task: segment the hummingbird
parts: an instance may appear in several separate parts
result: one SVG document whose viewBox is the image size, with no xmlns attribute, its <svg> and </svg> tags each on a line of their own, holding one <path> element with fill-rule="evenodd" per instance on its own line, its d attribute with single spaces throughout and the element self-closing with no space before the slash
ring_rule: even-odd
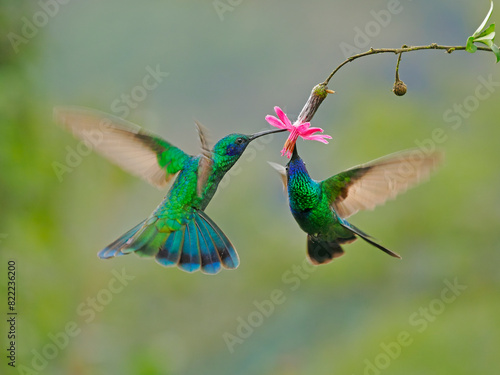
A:
<svg viewBox="0 0 500 375">
<path fill-rule="evenodd" d="M 328 263 L 344 254 L 343 245 L 353 242 L 358 237 L 393 257 L 402 258 L 398 254 L 377 243 L 373 238 L 346 220 L 346 219 L 360 210 L 371 209 L 391 199 L 411 186 L 416 184 L 427 178 L 443 158 L 440 152 L 425 154 L 419 149 L 408 150 L 392 154 L 352 168 L 321 181 L 317 181 L 311 178 L 304 162 L 300 157 L 295 144 L 291 158 L 286 167 L 270 162 L 273 167 L 281 174 L 284 186 L 287 191 L 291 213 L 302 230 L 307 233 L 307 254 L 311 263 L 315 265 Z"/>
<path fill-rule="evenodd" d="M 249 135 L 236 133 L 227 135 L 218 141 L 210 151 L 204 127 L 196 121 L 202 151 L 200 155 L 191 156 L 160 137 L 144 130 L 138 126 L 116 117 L 96 111 L 78 107 L 55 107 L 54 112 L 55 120 L 89 145 L 96 151 L 127 171 L 144 179 L 153 185 L 160 188 L 164 187 L 176 176 L 174 181 L 163 200 L 150 216 L 135 226 L 98 253 L 99 258 L 106 259 L 127 254 L 134 253 L 142 257 L 155 257 L 156 262 L 167 267 L 175 266 L 190 273 L 199 270 L 206 274 L 216 274 L 222 269 L 236 269 L 239 264 L 238 254 L 230 241 L 224 233 L 204 211 L 215 193 L 219 183 L 223 177 L 237 161 L 251 142 L 259 137 L 286 130 L 282 129 L 265 131 Z"/>
</svg>

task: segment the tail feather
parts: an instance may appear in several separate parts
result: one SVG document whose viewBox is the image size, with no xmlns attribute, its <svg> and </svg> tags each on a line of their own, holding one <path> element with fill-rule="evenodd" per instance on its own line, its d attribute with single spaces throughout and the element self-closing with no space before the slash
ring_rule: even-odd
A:
<svg viewBox="0 0 500 375">
<path fill-rule="evenodd" d="M 143 226 L 146 221 L 146 219 L 128 231 L 123 235 L 109 245 L 98 253 L 98 257 L 102 259 L 107 259 L 118 256 L 123 255 L 122 249 L 127 243 Z"/>
<path fill-rule="evenodd" d="M 143 257 L 148 257 L 155 256 L 158 252 L 161 247 L 166 240 L 170 233 L 171 232 L 162 232 L 158 230 L 155 224 L 156 220 L 147 226 L 140 232 L 136 236 L 123 252 L 128 253 L 135 252 L 138 256 Z"/>
<path fill-rule="evenodd" d="M 141 223 L 130 230 L 99 253 L 99 257 L 105 259 L 134 252 L 140 256 L 148 257 L 154 256 L 157 263 L 167 267 L 176 266 L 187 272 L 194 272 L 201 269 L 204 274 L 217 274 L 222 268 L 231 269 L 238 267 L 239 263 L 238 256 L 232 244 L 222 231 L 203 211 L 195 210 L 191 219 L 178 229 L 170 231 L 164 231 L 169 227 L 166 223 L 167 218 L 155 217 Z"/>
<path fill-rule="evenodd" d="M 200 240 L 203 244 L 200 246 L 201 264 L 202 270 L 207 273 L 211 273 L 211 274 L 219 272 L 221 268 L 221 261 L 213 238 L 214 236 L 213 234 L 211 235 L 203 220 L 196 216 L 195 223 L 200 234 Z"/>
<path fill-rule="evenodd" d="M 329 263 L 335 258 L 342 256 L 345 253 L 337 240 L 325 240 L 319 237 L 308 235 L 307 240 L 307 251 L 308 257 L 312 264 L 316 265 Z"/>
<path fill-rule="evenodd" d="M 197 229 L 194 223 L 194 220 L 191 220 L 186 226 L 185 230 L 183 247 L 182 248 L 182 252 L 179 260 L 178 267 L 182 269 L 187 272 L 194 272 L 200 269 L 201 264 L 200 255 L 200 244 Z"/>
<path fill-rule="evenodd" d="M 155 258 L 156 262 L 166 267 L 174 266 L 178 264 L 181 251 L 183 244 L 184 239 L 185 227 L 181 228 L 181 229 L 171 233 L 164 244 L 156 255 Z"/>
<path fill-rule="evenodd" d="M 199 217 L 201 222 L 206 228 L 210 236 L 214 242 L 215 247 L 217 248 L 217 252 L 220 259 L 224 268 L 229 269 L 236 269 L 239 265 L 239 258 L 236 251 L 230 241 L 225 235 L 211 219 L 202 211 L 198 211 Z"/>
<path fill-rule="evenodd" d="M 376 247 L 391 256 L 397 258 L 401 259 L 402 257 L 398 254 L 388 249 L 371 239 L 371 236 L 370 236 L 359 229 L 345 220 L 341 220 L 340 223 L 342 226 L 358 236 L 368 243 Z"/>
</svg>

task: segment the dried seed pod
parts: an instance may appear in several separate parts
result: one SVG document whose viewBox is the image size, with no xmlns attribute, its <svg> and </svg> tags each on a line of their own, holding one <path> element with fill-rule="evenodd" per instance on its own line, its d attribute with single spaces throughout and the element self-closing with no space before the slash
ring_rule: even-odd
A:
<svg viewBox="0 0 500 375">
<path fill-rule="evenodd" d="M 405 95 L 407 91 L 407 87 L 405 83 L 403 81 L 399 80 L 397 80 L 394 84 L 392 90 L 396 96 L 401 96 Z"/>
</svg>

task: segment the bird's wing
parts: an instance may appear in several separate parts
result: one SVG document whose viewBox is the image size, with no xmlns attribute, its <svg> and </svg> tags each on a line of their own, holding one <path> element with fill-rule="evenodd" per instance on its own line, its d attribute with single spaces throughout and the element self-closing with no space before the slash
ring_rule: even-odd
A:
<svg viewBox="0 0 500 375">
<path fill-rule="evenodd" d="M 269 162 L 268 160 L 269 165 L 275 169 L 280 175 L 282 180 L 284 191 L 287 191 L 287 179 L 286 168 L 283 166 L 279 164 L 273 162 Z"/>
<path fill-rule="evenodd" d="M 173 176 L 182 169 L 190 156 L 161 138 L 145 131 L 136 125 L 114 116 L 97 111 L 78 107 L 55 107 L 54 112 L 55 120 L 69 130 L 78 138 L 82 139 L 90 147 L 130 173 L 140 177 L 159 188 L 165 187 Z"/>
<path fill-rule="evenodd" d="M 208 130 L 199 122 L 195 120 L 195 124 L 198 132 L 201 148 L 201 157 L 198 166 L 197 193 L 198 196 L 201 197 L 202 193 L 213 170 L 213 160 L 211 148 L 211 143 L 208 136 Z"/>
<path fill-rule="evenodd" d="M 372 209 L 388 200 L 392 199 L 412 186 L 428 178 L 430 174 L 442 160 L 443 156 L 441 152 L 435 152 L 427 154 L 418 149 L 413 149 L 396 153 L 347 170 L 321 182 L 323 189 L 331 199 L 331 205 L 340 217 L 346 218 L 361 210 Z"/>
</svg>

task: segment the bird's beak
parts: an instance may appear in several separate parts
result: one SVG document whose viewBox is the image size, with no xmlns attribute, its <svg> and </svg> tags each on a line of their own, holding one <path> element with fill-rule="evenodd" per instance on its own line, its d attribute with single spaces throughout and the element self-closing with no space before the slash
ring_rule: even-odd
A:
<svg viewBox="0 0 500 375">
<path fill-rule="evenodd" d="M 255 133 L 249 136 L 250 141 L 251 141 L 259 137 L 269 134 L 276 133 L 280 132 L 287 131 L 287 129 L 275 129 L 271 130 L 268 130 Z"/>
<path fill-rule="evenodd" d="M 300 159 L 299 154 L 298 156 L 297 146 L 295 143 L 291 158 L 290 160 L 295 160 Z"/>
</svg>

